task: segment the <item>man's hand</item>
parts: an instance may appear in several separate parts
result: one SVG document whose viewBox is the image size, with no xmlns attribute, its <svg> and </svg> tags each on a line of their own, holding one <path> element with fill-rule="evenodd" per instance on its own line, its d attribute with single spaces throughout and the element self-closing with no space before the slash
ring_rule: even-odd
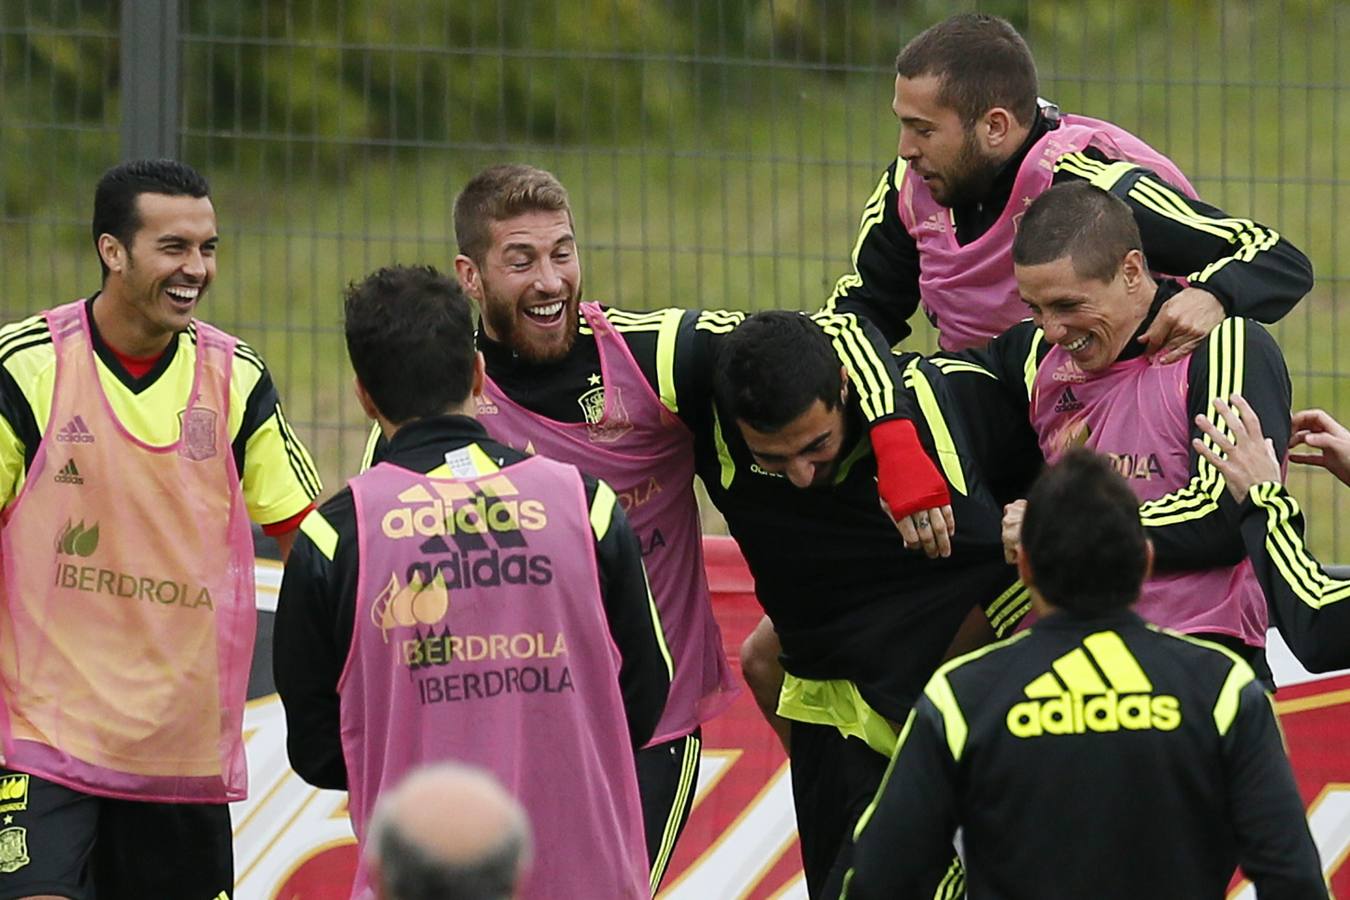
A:
<svg viewBox="0 0 1350 900">
<path fill-rule="evenodd" d="M 1023 518 L 1027 503 L 1026 499 L 1020 499 L 1005 505 L 1002 523 L 1002 537 L 1006 562 L 1016 564 L 1020 549 L 1020 536 Z"/>
<path fill-rule="evenodd" d="M 1301 444 L 1320 450 L 1321 454 L 1290 453 L 1288 458 L 1294 463 L 1324 467 L 1343 483 L 1350 486 L 1350 431 L 1320 408 L 1295 412 L 1292 418 L 1291 448 Z"/>
<path fill-rule="evenodd" d="M 906 549 L 922 549 L 929 558 L 951 556 L 951 540 L 955 532 L 954 512 L 950 505 L 918 512 L 897 519 L 892 513 L 886 501 L 881 499 L 882 507 L 896 524 Z"/>
<path fill-rule="evenodd" d="M 1279 464 L 1272 442 L 1263 436 L 1257 414 L 1240 394 L 1232 394 L 1231 406 L 1221 398 L 1215 398 L 1215 406 L 1234 436 L 1231 440 L 1205 415 L 1196 415 L 1195 423 L 1214 443 L 1222 455 L 1198 438 L 1192 440 L 1194 448 L 1224 475 L 1229 491 L 1239 503 L 1243 502 L 1252 486 L 1262 483 L 1282 480 Z"/>
<path fill-rule="evenodd" d="M 1174 362 L 1185 357 L 1227 316 L 1217 297 L 1201 288 L 1187 287 L 1170 298 L 1165 302 L 1147 330 L 1138 340 L 1145 345 L 1147 354 L 1161 354 L 1159 361 L 1164 364 Z"/>
<path fill-rule="evenodd" d="M 896 524 L 907 549 L 922 548 L 929 557 L 950 556 L 955 524 L 948 486 L 920 442 L 913 422 L 902 419 L 892 419 L 872 425 L 870 437 L 877 464 L 877 488 L 882 507 Z"/>
</svg>

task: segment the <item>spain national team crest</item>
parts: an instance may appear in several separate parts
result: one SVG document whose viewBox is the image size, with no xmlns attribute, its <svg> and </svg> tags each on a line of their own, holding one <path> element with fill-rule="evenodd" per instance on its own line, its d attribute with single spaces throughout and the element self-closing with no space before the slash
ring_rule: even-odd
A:
<svg viewBox="0 0 1350 900">
<path fill-rule="evenodd" d="M 217 452 L 216 441 L 216 431 L 217 413 L 212 410 L 199 407 L 193 407 L 180 413 L 181 433 L 180 454 L 194 461 L 201 461 L 215 456 Z"/>
<path fill-rule="evenodd" d="M 621 391 L 617 386 L 612 388 L 612 397 L 607 397 L 606 386 L 600 385 L 589 390 L 578 397 L 578 402 L 582 409 L 587 428 L 588 436 L 592 442 L 609 443 L 616 441 L 628 433 L 633 427 L 624 407 Z M 606 416 L 607 398 L 611 402 Z"/>
<path fill-rule="evenodd" d="M 11 873 L 30 864 L 26 843 L 26 828 L 20 827 L 11 827 L 0 830 L 0 873 Z"/>
</svg>

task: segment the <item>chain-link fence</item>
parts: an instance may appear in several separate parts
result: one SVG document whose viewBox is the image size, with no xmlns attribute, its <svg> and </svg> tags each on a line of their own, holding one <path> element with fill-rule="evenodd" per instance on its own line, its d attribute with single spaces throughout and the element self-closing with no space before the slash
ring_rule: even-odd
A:
<svg viewBox="0 0 1350 900">
<path fill-rule="evenodd" d="M 364 430 L 338 332 L 341 285 L 391 260 L 449 265 L 455 251 L 449 210 L 459 185 L 485 163 L 523 159 L 555 170 L 572 191 L 590 297 L 625 307 L 817 307 L 846 268 L 861 205 L 894 153 L 896 126 L 889 110 L 894 54 L 906 38 L 963 5 L 1005 14 L 1027 35 L 1042 70 L 1042 93 L 1065 108 L 1114 120 L 1173 156 L 1212 203 L 1277 227 L 1312 256 L 1318 276 L 1316 291 L 1275 329 L 1293 371 L 1296 406 L 1319 405 L 1350 418 L 1350 375 L 1343 367 L 1338 296 L 1347 293 L 1350 240 L 1337 212 L 1350 195 L 1337 140 L 1350 135 L 1350 75 L 1336 50 L 1350 33 L 1350 7 L 1332 0 L 1136 4 L 1105 0 L 963 4 L 866 0 L 315 0 L 240 0 L 227 4 L 137 0 L 0 0 L 0 314 L 10 320 L 96 289 L 99 270 L 87 230 L 94 181 L 129 148 L 167 141 L 211 178 L 222 236 L 219 276 L 202 314 L 252 343 L 269 362 L 296 428 L 314 451 L 330 489 L 355 467 Z M 1308 507 L 1314 546 L 1330 558 L 1350 559 L 1350 528 L 1336 529 L 1335 509 L 1350 510 L 1350 496 L 1321 473 L 1298 472 L 1292 486 Z M 933 335 L 922 329 L 909 346 L 930 349 Z"/>
</svg>

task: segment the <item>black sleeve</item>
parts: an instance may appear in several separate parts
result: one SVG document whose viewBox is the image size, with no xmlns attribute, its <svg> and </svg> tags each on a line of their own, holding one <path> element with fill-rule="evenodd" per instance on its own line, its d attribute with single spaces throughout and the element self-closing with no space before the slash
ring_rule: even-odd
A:
<svg viewBox="0 0 1350 900">
<path fill-rule="evenodd" d="M 1282 354 L 1269 333 L 1261 325 L 1242 318 L 1230 318 L 1221 323 L 1192 353 L 1189 365 L 1188 406 L 1189 437 L 1209 440 L 1194 423 L 1194 417 L 1202 412 L 1226 431 L 1226 426 L 1213 406 L 1213 399 L 1241 392 L 1251 404 L 1282 459 L 1288 442 L 1291 416 L 1291 383 Z M 1184 487 L 1141 505 L 1141 518 L 1154 547 L 1157 570 L 1188 570 L 1238 564 L 1247 555 L 1238 524 L 1238 505 L 1227 489 L 1223 475 L 1188 444 L 1190 480 Z"/>
<path fill-rule="evenodd" d="M 862 211 L 859 232 L 853 251 L 853 271 L 841 277 L 825 307 L 826 311 L 854 314 L 867 319 L 880 331 L 888 348 L 902 341 L 913 332 L 908 321 L 920 305 L 920 265 L 917 245 L 900 220 L 898 202 L 898 184 L 905 163 L 897 159 L 884 173 Z"/>
<path fill-rule="evenodd" d="M 1192 285 L 1206 289 L 1218 298 L 1229 315 L 1249 317 L 1267 323 L 1278 321 L 1310 291 L 1314 282 L 1311 263 L 1301 251 L 1273 229 L 1248 219 L 1235 217 L 1203 201 L 1191 198 L 1149 170 L 1135 166 L 1116 169 L 1102 152 L 1093 148 L 1067 155 L 1056 164 L 1055 181 L 1087 180 L 1108 189 L 1130 205 L 1138 224 L 1148 264 L 1154 271 L 1188 279 Z"/>
<path fill-rule="evenodd" d="M 920 880 L 952 859 L 953 851 L 952 839 L 956 830 L 955 763 L 947 746 L 942 716 L 926 696 L 915 707 L 900 734 L 899 743 L 875 799 L 860 819 L 855 834 L 853 865 L 846 875 L 841 900 L 867 900 L 871 898 L 930 900 L 920 889 Z"/>
<path fill-rule="evenodd" d="M 591 511 L 601 588 L 611 636 L 621 655 L 619 679 L 631 739 L 635 748 L 640 748 L 649 741 L 664 710 L 673 669 L 664 633 L 648 584 L 639 542 L 610 486 L 587 477 L 586 489 Z"/>
<path fill-rule="evenodd" d="M 1323 672 L 1350 667 L 1350 581 L 1330 577 L 1304 544 L 1305 521 L 1300 507 L 1281 484 L 1270 482 L 1253 486 L 1241 508 L 1241 531 L 1248 556 L 1269 604 L 1271 616 L 1294 655 L 1310 672 Z"/>
<path fill-rule="evenodd" d="M 305 781 L 320 788 L 347 789 L 347 776 L 340 737 L 340 703 L 337 686 L 351 642 L 356 598 L 356 573 L 335 565 L 313 541 L 303 524 L 285 565 L 274 626 L 273 645 L 273 670 L 277 690 L 284 706 L 287 728 L 287 749 L 291 766 Z M 324 504 L 323 511 L 331 518 L 335 504 L 350 503 L 350 494 L 345 492 Z M 316 510 L 311 516 L 324 515 Z"/>
<path fill-rule="evenodd" d="M 1305 811 L 1278 729 L 1270 700 L 1254 679 L 1241 688 L 1235 719 L 1220 741 L 1228 789 L 1228 821 L 1232 823 L 1238 847 L 1238 861 L 1245 875 L 1252 881 L 1261 900 L 1322 900 L 1329 897 L 1318 853 L 1308 826 Z"/>
</svg>

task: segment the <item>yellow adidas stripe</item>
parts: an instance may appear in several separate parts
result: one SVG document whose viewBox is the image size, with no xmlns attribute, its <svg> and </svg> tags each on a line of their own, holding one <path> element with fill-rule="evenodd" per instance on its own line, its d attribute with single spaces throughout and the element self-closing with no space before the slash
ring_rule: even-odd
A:
<svg viewBox="0 0 1350 900">
<path fill-rule="evenodd" d="M 1117 693 L 1149 693 L 1153 691 L 1153 685 L 1118 633 L 1110 630 L 1091 634 L 1082 642 Z"/>
<path fill-rule="evenodd" d="M 957 448 L 934 391 L 926 376 L 918 366 L 919 358 L 915 357 L 906 367 L 904 374 L 905 384 L 912 390 L 933 439 L 939 462 L 945 477 L 954 490 L 963 496 L 969 493 Z"/>
<path fill-rule="evenodd" d="M 614 491 L 605 481 L 598 481 L 596 493 L 591 505 L 589 516 L 591 526 L 597 541 L 602 540 L 607 533 L 612 521 L 614 508 L 618 500 Z"/>
<path fill-rule="evenodd" d="M 1350 598 L 1350 581 L 1337 580 L 1327 575 L 1308 552 L 1299 533 L 1291 524 L 1291 520 L 1300 513 L 1299 504 L 1277 483 L 1268 483 L 1252 487 L 1251 495 L 1254 503 L 1267 511 L 1267 537 L 1265 545 L 1273 563 L 1300 601 L 1311 608 L 1318 609 Z"/>
<path fill-rule="evenodd" d="M 315 546 L 330 562 L 334 559 L 338 537 L 337 531 L 317 509 L 313 509 L 305 517 L 298 528 L 313 542 Z"/>
<path fill-rule="evenodd" d="M 856 317 L 850 314 L 819 312 L 812 316 L 813 321 L 831 338 L 833 348 L 849 372 L 858 382 L 859 401 L 865 418 L 872 421 L 894 410 L 894 386 L 886 375 L 884 364 L 864 334 Z"/>
<path fill-rule="evenodd" d="M 940 671 L 932 677 L 925 689 L 924 693 L 942 715 L 948 747 L 954 760 L 959 761 L 963 752 L 968 732 L 968 726 L 948 680 Z"/>
<path fill-rule="evenodd" d="M 658 380 L 658 395 L 665 406 L 673 413 L 678 413 L 679 408 L 675 375 L 676 346 L 679 329 L 683 316 L 683 311 L 678 309 L 667 310 L 660 324 L 656 352 L 656 365 Z"/>
<path fill-rule="evenodd" d="M 664 877 L 673 853 L 675 842 L 685 821 L 684 813 L 691 793 L 696 784 L 702 742 L 694 734 L 685 735 L 680 775 L 671 807 L 669 811 L 660 846 L 651 870 L 649 883 L 651 891 L 655 894 Z"/>
<path fill-rule="evenodd" d="M 1220 691 L 1213 710 L 1213 716 L 1218 732 L 1221 736 L 1226 735 L 1234 720 L 1238 711 L 1240 690 L 1255 679 L 1251 669 L 1245 665 L 1233 665 Z"/>
<path fill-rule="evenodd" d="M 1186 486 L 1141 505 L 1141 519 L 1146 527 L 1156 527 L 1194 520 L 1210 514 L 1218 508 L 1218 499 L 1224 489 L 1225 481 L 1221 473 L 1202 456 L 1197 461 L 1197 473 Z M 1246 322 L 1241 318 L 1227 318 L 1209 336 L 1208 354 L 1209 368 L 1207 414 L 1225 435 L 1231 437 L 1231 431 L 1215 408 L 1214 398 L 1225 398 L 1242 389 L 1245 365 Z M 1203 438 L 1211 449 L 1217 449 L 1212 440 L 1207 435 Z"/>
<path fill-rule="evenodd" d="M 1043 329 L 1038 327 L 1032 335 L 1027 355 L 1023 363 L 1023 375 L 1028 401 L 1032 399 L 1034 391 L 1034 384 L 1039 364 L 1038 350 L 1045 337 Z"/>
<path fill-rule="evenodd" d="M 861 216 L 858 234 L 851 253 L 851 260 L 855 270 L 842 276 L 836 283 L 834 290 L 825 307 L 825 311 L 833 311 L 835 302 L 847 294 L 849 290 L 861 286 L 863 281 L 857 270 L 858 262 L 862 247 L 866 237 L 873 227 L 884 219 L 884 202 L 889 186 L 888 173 L 884 173 L 865 204 Z M 898 188 L 899 178 L 905 166 L 904 160 L 897 162 L 896 183 Z"/>
<path fill-rule="evenodd" d="M 713 414 L 713 432 L 714 442 L 719 461 L 720 473 L 719 479 L 723 489 L 730 489 L 736 473 L 735 461 L 731 455 L 725 440 L 720 422 L 720 417 L 714 407 Z"/>
<path fill-rule="evenodd" d="M 363 472 L 369 469 L 373 464 L 375 452 L 379 441 L 382 435 L 382 432 L 378 424 L 373 424 L 368 435 L 363 451 L 359 470 Z"/>
</svg>

